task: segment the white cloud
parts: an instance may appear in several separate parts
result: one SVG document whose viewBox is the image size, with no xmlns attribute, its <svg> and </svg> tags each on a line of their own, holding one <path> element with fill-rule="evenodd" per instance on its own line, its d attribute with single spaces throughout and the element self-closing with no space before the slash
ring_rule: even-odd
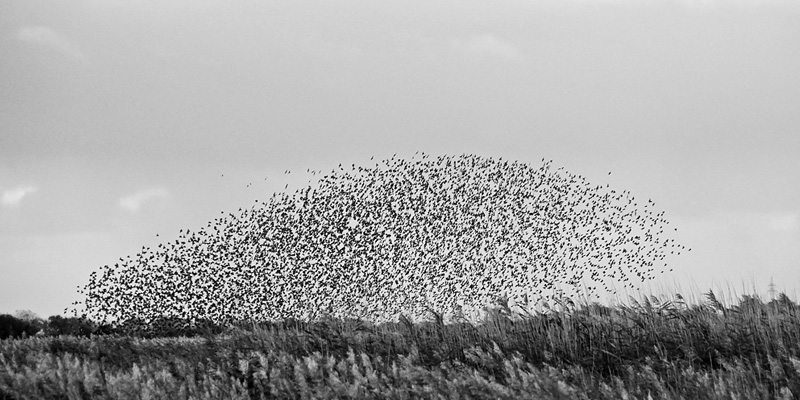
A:
<svg viewBox="0 0 800 400">
<path fill-rule="evenodd" d="M 458 38 L 451 38 L 451 45 L 456 49 L 463 52 L 474 54 L 480 54 L 492 56 L 511 61 L 519 61 L 523 59 L 522 53 L 512 44 L 492 34 L 482 34 L 473 36 L 466 39 Z"/>
<path fill-rule="evenodd" d="M 774 214 L 769 217 L 769 225 L 771 229 L 776 231 L 783 232 L 787 232 L 792 231 L 797 228 L 798 224 L 798 214 L 785 213 L 783 214 Z"/>
<path fill-rule="evenodd" d="M 47 47 L 56 51 L 83 64 L 88 62 L 86 57 L 79 47 L 66 38 L 65 36 L 46 26 L 27 26 L 19 29 L 17 33 L 16 38 L 20 41 L 31 44 Z"/>
<path fill-rule="evenodd" d="M 0 200 L 1 204 L 5 206 L 15 206 L 19 205 L 23 198 L 32 193 L 38 190 L 37 188 L 32 186 L 27 186 L 6 190 L 4 191 Z"/>
<path fill-rule="evenodd" d="M 136 212 L 141 208 L 144 203 L 154 199 L 165 198 L 169 196 L 168 190 L 161 188 L 152 188 L 150 189 L 144 190 L 128 196 L 124 197 L 119 200 L 119 206 L 131 212 Z"/>
</svg>

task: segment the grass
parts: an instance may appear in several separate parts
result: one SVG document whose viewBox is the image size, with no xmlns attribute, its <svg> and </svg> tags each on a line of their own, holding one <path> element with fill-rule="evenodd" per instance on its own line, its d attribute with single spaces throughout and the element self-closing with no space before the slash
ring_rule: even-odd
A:
<svg viewBox="0 0 800 400">
<path fill-rule="evenodd" d="M 401 318 L 399 322 L 376 324 L 360 320 L 325 317 L 311 322 L 293 321 L 232 326 L 221 332 L 193 338 L 139 337 L 131 334 L 94 335 L 89 338 L 58 336 L 0 341 L 0 399 L 45 398 L 511 398 L 637 398 L 668 399 L 691 398 L 725 399 L 796 398 L 800 395 L 800 307 L 784 295 L 767 303 L 754 296 L 741 296 L 737 302 L 724 302 L 708 291 L 699 305 L 647 296 L 617 305 L 583 304 L 560 311 L 522 315 L 502 306 L 490 308 L 480 322 L 446 322 L 440 315 L 420 323 Z"/>
</svg>

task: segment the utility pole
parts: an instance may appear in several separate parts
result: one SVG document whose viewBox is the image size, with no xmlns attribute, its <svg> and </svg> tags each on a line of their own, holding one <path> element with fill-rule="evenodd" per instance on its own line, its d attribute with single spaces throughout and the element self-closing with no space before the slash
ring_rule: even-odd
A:
<svg viewBox="0 0 800 400">
<path fill-rule="evenodd" d="M 768 292 L 770 296 L 770 300 L 774 300 L 775 298 L 776 291 L 775 288 L 776 284 L 775 286 L 772 276 L 771 279 L 769 286 L 768 284 L 769 289 Z"/>
</svg>

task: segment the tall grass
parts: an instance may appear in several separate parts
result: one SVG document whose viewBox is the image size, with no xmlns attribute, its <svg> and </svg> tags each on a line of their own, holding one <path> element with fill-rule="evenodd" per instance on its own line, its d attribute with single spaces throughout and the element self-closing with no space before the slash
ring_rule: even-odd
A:
<svg viewBox="0 0 800 400">
<path fill-rule="evenodd" d="M 588 303 L 557 311 L 516 314 L 502 303 L 488 309 L 480 323 L 447 322 L 439 314 L 422 323 L 402 318 L 398 322 L 375 324 L 363 320 L 325 317 L 309 322 L 295 320 L 266 323 L 243 323 L 219 333 L 193 338 L 144 338 L 122 334 L 80 338 L 63 336 L 0 341 L 0 392 L 11 398 L 452 398 L 707 398 L 711 399 L 794 398 L 800 393 L 800 308 L 786 296 L 765 303 L 756 296 L 741 296 L 738 302 L 723 303 L 713 291 L 703 293 L 701 304 L 686 304 L 678 298 L 643 296 L 615 306 Z"/>
</svg>

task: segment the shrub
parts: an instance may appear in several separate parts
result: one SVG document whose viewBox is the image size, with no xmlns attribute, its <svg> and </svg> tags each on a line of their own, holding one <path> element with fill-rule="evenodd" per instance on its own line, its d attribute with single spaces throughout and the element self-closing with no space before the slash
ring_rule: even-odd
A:
<svg viewBox="0 0 800 400">
<path fill-rule="evenodd" d="M 98 329 L 93 322 L 83 319 L 75 317 L 64 318 L 59 315 L 48 317 L 47 329 L 46 327 L 45 332 L 46 334 L 52 336 L 62 335 L 81 336 L 87 337 Z"/>
<path fill-rule="evenodd" d="M 20 338 L 24 336 L 31 336 L 36 334 L 40 330 L 32 322 L 19 319 L 11 315 L 3 314 L 0 317 L 0 339 L 15 338 Z"/>
</svg>

